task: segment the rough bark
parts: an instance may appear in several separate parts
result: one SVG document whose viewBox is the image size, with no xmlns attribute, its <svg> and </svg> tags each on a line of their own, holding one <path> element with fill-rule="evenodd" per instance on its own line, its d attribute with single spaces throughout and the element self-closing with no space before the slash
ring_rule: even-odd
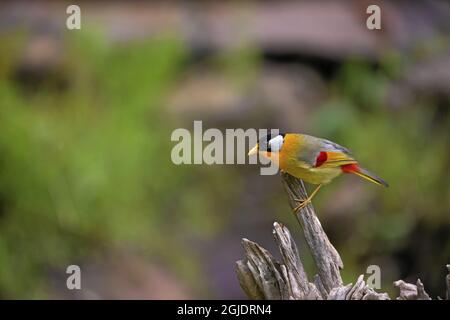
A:
<svg viewBox="0 0 450 320">
<path fill-rule="evenodd" d="M 280 223 L 275 222 L 273 226 L 273 234 L 281 255 L 281 262 L 277 261 L 268 251 L 257 244 L 247 239 L 242 240 L 245 253 L 245 259 L 237 261 L 236 270 L 239 282 L 249 299 L 292 299 L 296 300 L 303 299 L 354 300 L 383 300 L 390 299 L 387 293 L 380 293 L 368 286 L 364 280 L 364 275 L 360 275 L 354 285 L 350 284 L 344 285 L 340 274 L 343 264 L 340 255 L 330 242 L 321 225 L 314 211 L 313 206 L 309 204 L 295 215 L 301 226 L 309 249 L 313 257 L 318 273 L 310 279 L 304 269 L 300 253 L 288 229 Z M 431 300 L 430 296 L 426 293 L 422 283 L 419 278 L 416 284 L 410 284 L 401 280 L 394 282 L 394 286 L 399 288 L 400 293 L 396 299 L 403 300 Z M 297 205 L 296 199 L 305 199 L 307 195 L 302 181 L 282 172 L 283 183 L 292 209 Z M 446 297 L 447 301 L 450 296 L 450 265 L 447 266 L 449 273 L 446 278 L 447 288 Z"/>
<path fill-rule="evenodd" d="M 329 293 L 334 288 L 342 285 L 342 279 L 339 270 L 343 268 L 343 263 L 339 254 L 330 242 L 321 225 L 314 211 L 312 204 L 308 204 L 305 208 L 296 214 L 297 219 L 301 225 L 307 242 L 318 270 L 318 274 L 321 285 L 325 291 L 323 293 Z M 297 205 L 296 199 L 306 199 L 307 195 L 306 190 L 302 181 L 293 177 L 286 173 L 282 173 L 282 180 L 289 199 L 290 206 L 293 210 Z"/>
</svg>

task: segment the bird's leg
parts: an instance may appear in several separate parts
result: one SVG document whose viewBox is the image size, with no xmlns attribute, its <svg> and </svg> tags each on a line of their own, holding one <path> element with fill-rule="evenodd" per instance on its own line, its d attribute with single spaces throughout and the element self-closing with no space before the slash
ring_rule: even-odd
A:
<svg viewBox="0 0 450 320">
<path fill-rule="evenodd" d="M 317 187 L 311 194 L 307 199 L 293 199 L 298 202 L 299 202 L 298 206 L 294 208 L 294 213 L 296 213 L 310 203 L 312 199 L 318 191 L 322 185 L 320 183 Z"/>
</svg>

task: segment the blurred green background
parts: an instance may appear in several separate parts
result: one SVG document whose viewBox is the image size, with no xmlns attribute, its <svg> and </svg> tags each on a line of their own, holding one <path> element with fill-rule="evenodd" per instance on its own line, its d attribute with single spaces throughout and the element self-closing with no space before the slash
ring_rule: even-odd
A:
<svg viewBox="0 0 450 320">
<path fill-rule="evenodd" d="M 365 5 L 353 0 L 339 6 L 336 1 L 266 2 L 231 3 L 159 2 L 81 2 L 82 30 L 69 31 L 65 27 L 65 3 L 43 2 L 7 2 L 0 4 L 0 245 L 0 298 L 145 298 L 244 298 L 234 273 L 235 261 L 242 258 L 241 237 L 250 238 L 276 253 L 270 229 L 274 220 L 286 223 L 304 249 L 302 234 L 287 204 L 279 176 L 260 176 L 258 165 L 173 165 L 170 158 L 172 131 L 177 128 L 192 128 L 194 120 L 203 120 L 203 128 L 278 128 L 286 132 L 301 132 L 327 138 L 350 148 L 362 163 L 388 181 L 391 187 L 385 190 L 354 177 L 344 176 L 322 190 L 313 203 L 326 232 L 344 260 L 344 282 L 354 282 L 372 263 L 382 267 L 382 289 L 395 296 L 392 282 L 398 278 L 414 282 L 419 276 L 432 296 L 444 295 L 445 264 L 450 263 L 450 108 L 449 3 L 436 1 L 414 4 L 398 1 L 383 4 L 383 29 L 375 32 L 365 29 Z M 66 266 L 77 263 L 82 269 L 82 291 L 66 290 Z M 306 267 L 311 274 L 315 271 L 310 256 L 306 256 Z"/>
</svg>

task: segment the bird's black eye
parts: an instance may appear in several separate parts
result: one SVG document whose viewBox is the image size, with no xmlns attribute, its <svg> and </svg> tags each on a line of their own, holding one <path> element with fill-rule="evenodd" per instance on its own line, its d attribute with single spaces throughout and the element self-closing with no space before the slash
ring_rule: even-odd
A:
<svg viewBox="0 0 450 320">
<path fill-rule="evenodd" d="M 272 136 L 268 135 L 266 137 L 266 150 L 267 152 L 271 152 L 271 147 L 270 143 L 271 137 Z"/>
</svg>

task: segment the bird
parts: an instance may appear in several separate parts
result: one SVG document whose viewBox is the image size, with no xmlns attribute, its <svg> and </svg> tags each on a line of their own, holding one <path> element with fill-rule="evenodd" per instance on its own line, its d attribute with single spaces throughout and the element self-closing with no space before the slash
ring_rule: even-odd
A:
<svg viewBox="0 0 450 320">
<path fill-rule="evenodd" d="M 307 199 L 295 199 L 298 204 L 294 209 L 295 214 L 296 213 L 310 203 L 321 187 L 329 183 L 343 173 L 349 173 L 354 174 L 374 183 L 381 186 L 388 187 L 388 183 L 384 180 L 361 166 L 348 149 L 332 141 L 305 134 L 293 133 L 280 133 L 276 135 L 269 134 L 259 139 L 258 143 L 248 152 L 248 155 L 260 154 L 274 162 L 279 168 L 281 172 L 285 172 L 308 183 L 318 185 Z"/>
</svg>

